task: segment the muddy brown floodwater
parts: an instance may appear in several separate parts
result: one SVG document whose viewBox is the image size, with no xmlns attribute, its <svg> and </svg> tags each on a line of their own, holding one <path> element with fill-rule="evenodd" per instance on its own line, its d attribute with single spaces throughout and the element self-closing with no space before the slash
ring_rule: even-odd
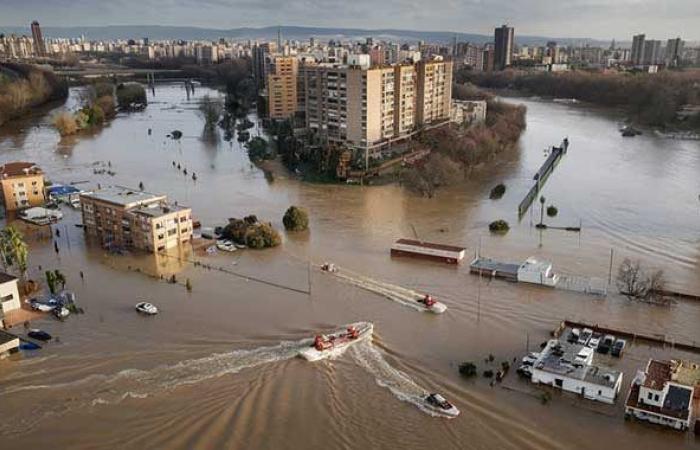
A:
<svg viewBox="0 0 700 450">
<path fill-rule="evenodd" d="M 290 204 L 304 205 L 311 212 L 311 232 L 299 235 L 287 234 L 279 249 L 200 257 L 187 248 L 164 255 L 110 255 L 82 239 L 77 211 L 64 210 L 58 256 L 50 240 L 31 239 L 31 274 L 41 279 L 40 269 L 61 268 L 86 313 L 61 322 L 48 318 L 34 323 L 60 339 L 39 351 L 23 353 L 0 363 L 0 445 L 1 449 L 52 448 L 234 448 L 239 449 L 364 448 L 614 448 L 621 449 L 698 448 L 697 437 L 623 420 L 623 401 L 631 378 L 648 356 L 667 357 L 675 353 L 658 348 L 635 346 L 616 364 L 625 371 L 623 393 L 613 407 L 554 393 L 553 400 L 543 405 L 534 389 L 511 373 L 503 384 L 491 388 L 486 378 L 461 379 L 456 368 L 461 361 L 475 360 L 482 372 L 489 352 L 502 362 L 536 349 L 561 319 L 570 318 L 700 342 L 700 303 L 681 301 L 668 308 L 638 304 L 613 295 L 606 299 L 480 279 L 469 274 L 467 264 L 457 268 L 427 262 L 389 258 L 389 246 L 398 237 L 413 237 L 413 226 L 422 239 L 467 246 L 471 256 L 480 245 L 482 254 L 515 262 L 535 254 L 552 260 L 560 271 L 607 278 L 610 248 L 617 262 L 628 256 L 665 270 L 674 289 L 700 294 L 700 143 L 658 139 L 649 134 L 626 140 L 618 135 L 618 115 L 586 106 L 513 99 L 528 105 L 527 126 L 519 148 L 493 167 L 476 172 L 470 180 L 426 200 L 395 186 L 370 187 L 305 184 L 288 177 L 267 177 L 250 163 L 239 143 L 202 141 L 203 122 L 196 112 L 196 100 L 211 90 L 202 87 L 189 103 L 181 85 L 160 85 L 145 111 L 121 116 L 95 134 L 62 141 L 49 125 L 51 110 L 0 129 L 0 161 L 30 160 L 39 164 L 54 183 L 84 181 L 83 188 L 112 184 L 139 186 L 192 206 L 197 218 L 207 226 L 252 213 L 282 229 L 281 216 Z M 541 233 L 531 226 L 539 211 L 518 221 L 517 208 L 548 148 L 568 135 L 571 148 L 542 192 L 561 211 L 551 224 L 583 226 L 582 234 L 553 231 Z M 423 314 L 309 268 L 309 262 L 331 261 L 357 272 L 434 295 L 450 308 L 443 316 Z M 335 359 L 311 364 L 293 356 L 315 332 L 362 320 L 375 323 L 374 343 L 355 346 Z M 441 392 L 463 411 L 453 420 L 432 416 L 417 406 L 424 392 Z M 162 311 L 157 317 L 138 317 L 132 306 L 142 297 L 156 303 Z M 489 236 L 487 224 L 498 217 L 510 221 L 511 231 L 505 236 Z M 308 291 L 309 295 L 254 282 L 245 274 Z M 192 281 L 193 291 L 158 280 L 172 275 Z M 500 181 L 508 186 L 502 200 L 488 200 L 488 191 Z M 93 174 L 96 162 L 111 163 L 115 176 Z M 174 160 L 199 176 L 196 182 L 171 167 Z M 176 128 L 185 134 L 179 142 L 164 137 Z M 196 259 L 213 269 L 189 263 Z"/>
</svg>

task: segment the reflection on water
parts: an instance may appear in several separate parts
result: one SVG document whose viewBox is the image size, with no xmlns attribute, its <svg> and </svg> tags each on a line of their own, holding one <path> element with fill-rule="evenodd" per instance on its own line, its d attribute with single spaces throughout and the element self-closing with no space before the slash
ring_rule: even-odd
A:
<svg viewBox="0 0 700 450">
<path fill-rule="evenodd" d="M 528 127 L 517 150 L 501 156 L 495 164 L 472 172 L 464 183 L 439 192 L 435 199 L 420 198 L 396 186 L 371 187 L 305 184 L 288 176 L 269 179 L 249 161 L 241 143 L 202 139 L 203 123 L 196 106 L 203 95 L 220 95 L 203 87 L 188 101 L 181 85 L 161 85 L 144 112 L 119 115 L 108 126 L 88 136 L 60 139 L 50 125 L 51 110 L 0 129 L 0 161 L 27 159 L 38 163 L 56 183 L 78 182 L 84 190 L 114 184 L 145 187 L 188 206 L 205 226 L 221 225 L 228 218 L 255 214 L 282 230 L 281 217 L 290 204 L 304 205 L 310 212 L 311 232 L 285 235 L 282 247 L 260 252 L 247 251 L 203 257 L 187 249 L 174 249 L 166 255 L 111 255 L 84 241 L 77 211 L 65 211 L 57 255 L 50 238 L 31 241 L 31 277 L 43 277 L 38 267 L 62 269 L 86 314 L 62 323 L 48 319 L 37 324 L 59 338 L 35 356 L 0 364 L 0 404 L 12 411 L 13 431 L 3 428 L 3 448 L 71 447 L 80 438 L 85 447 L 252 448 L 386 448 L 462 448 L 467 441 L 477 448 L 658 448 L 684 444 L 662 432 L 623 423 L 621 402 L 600 415 L 564 396 L 544 406 L 528 395 L 489 386 L 483 380 L 463 381 L 455 368 L 463 360 L 482 361 L 489 352 L 507 361 L 538 345 L 562 318 L 583 320 L 700 342 L 700 303 L 681 302 L 669 308 L 648 307 L 617 297 L 604 299 L 470 277 L 467 268 L 389 257 L 389 246 L 401 236 L 468 246 L 468 252 L 516 262 L 534 254 L 550 259 L 563 271 L 607 278 L 610 249 L 614 248 L 616 261 L 628 256 L 665 269 L 674 288 L 700 294 L 700 202 L 700 143 L 657 139 L 649 134 L 625 140 L 617 132 L 619 116 L 580 105 L 565 105 L 514 99 L 528 106 Z M 375 322 L 375 341 L 392 366 L 368 349 L 315 366 L 289 359 L 229 374 L 240 352 L 306 338 L 318 330 L 365 319 Z M 360 273 L 436 296 L 451 307 L 443 316 L 420 314 L 377 298 L 373 294 L 314 272 L 308 262 L 331 261 Z M 544 158 L 544 150 L 566 136 L 571 140 L 570 150 L 553 173 L 542 194 L 559 209 L 558 217 L 546 219 L 551 225 L 583 225 L 582 234 L 534 229 L 539 204 L 519 222 L 516 209 Z M 462 416 L 449 422 L 427 418 L 421 410 L 394 399 L 392 391 L 404 387 L 414 401 L 424 390 L 442 392 L 462 409 Z M 180 368 L 188 381 L 193 360 L 224 368 L 217 376 L 163 390 Z M 108 398 L 121 398 L 117 404 L 70 409 L 78 401 L 102 389 Z M 90 390 L 41 389 L 10 392 L 19 386 L 68 385 L 91 379 Z M 159 305 L 160 315 L 149 318 L 136 315 L 132 306 L 143 297 Z M 501 217 L 512 225 L 506 236 L 489 235 L 487 224 Z M 488 191 L 500 181 L 508 187 L 502 200 L 488 200 Z M 160 281 L 160 277 L 192 280 L 193 290 Z M 626 374 L 631 374 L 644 360 L 630 357 L 624 361 Z M 43 410 L 61 412 L 61 419 L 34 421 Z M 115 176 L 94 173 L 95 164 L 110 164 Z M 252 281 L 255 277 L 298 289 L 290 291 Z M 125 392 L 152 392 L 147 398 L 122 398 Z M 175 129 L 184 132 L 180 141 L 165 137 Z M 37 422 L 33 432 L 22 432 L 22 423 Z M 253 136 L 262 133 L 253 114 Z M 224 269 L 213 271 L 193 260 Z"/>
</svg>

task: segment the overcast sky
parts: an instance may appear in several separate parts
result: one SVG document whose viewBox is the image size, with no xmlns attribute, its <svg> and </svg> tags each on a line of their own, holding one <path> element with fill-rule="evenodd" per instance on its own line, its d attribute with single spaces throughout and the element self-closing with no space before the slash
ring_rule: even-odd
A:
<svg viewBox="0 0 700 450">
<path fill-rule="evenodd" d="M 232 28 L 244 26 L 296 25 L 307 26 L 373 28 L 392 28 L 434 31 L 453 31 L 484 34 L 491 34 L 495 25 L 507 22 L 516 27 L 516 34 L 561 37 L 584 37 L 631 40 L 633 34 L 643 32 L 650 38 L 663 39 L 680 36 L 687 40 L 700 40 L 700 0 L 108 0 L 0 0 L 0 26 L 25 25 L 36 18 L 44 26 L 146 25 L 150 24 L 195 26 L 213 28 Z"/>
</svg>

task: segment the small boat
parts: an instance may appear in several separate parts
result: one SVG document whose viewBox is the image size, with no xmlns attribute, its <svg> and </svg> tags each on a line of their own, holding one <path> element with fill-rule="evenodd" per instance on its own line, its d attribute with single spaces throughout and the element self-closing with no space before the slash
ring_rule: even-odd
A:
<svg viewBox="0 0 700 450">
<path fill-rule="evenodd" d="M 321 267 L 321 270 L 326 272 L 333 273 L 337 272 L 338 270 L 336 266 L 332 263 L 325 262 Z"/>
<path fill-rule="evenodd" d="M 432 393 L 425 398 L 425 406 L 429 409 L 438 412 L 438 413 L 447 415 L 451 417 L 457 417 L 460 413 L 459 409 L 449 402 L 442 396 L 436 393 Z"/>
<path fill-rule="evenodd" d="M 416 301 L 421 304 L 427 311 L 432 312 L 436 314 L 440 314 L 444 313 L 447 308 L 444 304 L 434 299 L 429 295 L 425 295 L 425 297 Z"/>
<path fill-rule="evenodd" d="M 327 358 L 333 355 L 355 343 L 371 338 L 373 331 L 373 324 L 368 322 L 362 322 L 350 325 L 346 328 L 326 335 L 321 334 L 315 336 L 312 344 L 299 352 L 299 356 L 309 361 L 316 361 Z"/>
<path fill-rule="evenodd" d="M 140 302 L 135 305 L 135 308 L 137 312 L 148 315 L 155 315 L 159 312 L 156 306 L 148 302 Z"/>
<path fill-rule="evenodd" d="M 52 336 L 48 333 L 42 330 L 38 329 L 30 329 L 27 335 L 32 338 L 37 340 L 44 341 L 48 341 L 52 339 Z"/>
</svg>

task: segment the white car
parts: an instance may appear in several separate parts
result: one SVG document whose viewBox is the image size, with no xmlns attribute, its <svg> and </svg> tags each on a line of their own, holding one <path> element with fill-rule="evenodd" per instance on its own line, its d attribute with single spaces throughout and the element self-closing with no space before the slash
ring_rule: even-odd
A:
<svg viewBox="0 0 700 450">
<path fill-rule="evenodd" d="M 598 335 L 591 337 L 591 338 L 588 343 L 587 346 L 593 349 L 597 349 L 600 343 L 600 336 L 596 336 Z"/>
<path fill-rule="evenodd" d="M 148 302 L 140 302 L 135 305 L 135 308 L 137 312 L 148 315 L 154 315 L 158 313 L 158 308 L 154 305 Z"/>
<path fill-rule="evenodd" d="M 236 247 L 234 243 L 232 241 L 228 240 L 218 240 L 216 244 L 216 247 L 220 250 L 228 252 L 232 252 L 236 251 Z"/>
</svg>

